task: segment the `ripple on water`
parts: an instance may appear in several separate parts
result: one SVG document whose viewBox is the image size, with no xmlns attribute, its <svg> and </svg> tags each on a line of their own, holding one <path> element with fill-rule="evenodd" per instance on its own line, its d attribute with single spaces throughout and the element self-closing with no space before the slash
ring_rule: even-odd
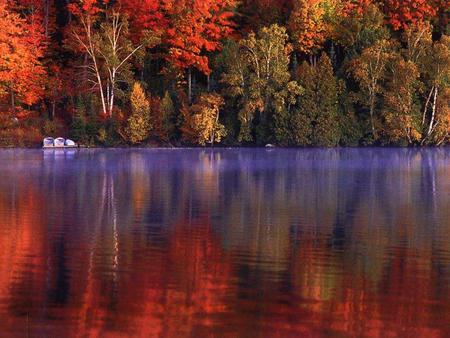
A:
<svg viewBox="0 0 450 338">
<path fill-rule="evenodd" d="M 86 150 L 68 153 L 33 150 L 1 150 L 0 158 L 0 336 L 107 336 L 178 337 L 225 336 L 388 337 L 392 336 L 445 337 L 450 335 L 450 149 L 282 149 L 270 151 L 264 149 Z"/>
</svg>

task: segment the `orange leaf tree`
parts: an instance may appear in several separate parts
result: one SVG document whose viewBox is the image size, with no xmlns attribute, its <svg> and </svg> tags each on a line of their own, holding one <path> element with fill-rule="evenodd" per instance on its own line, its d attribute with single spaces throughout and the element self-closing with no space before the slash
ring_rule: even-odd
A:
<svg viewBox="0 0 450 338">
<path fill-rule="evenodd" d="M 431 18 L 437 14 L 436 9 L 436 4 L 429 0 L 382 0 L 383 8 L 389 23 L 393 28 L 395 30 L 404 29 L 411 25 Z"/>
<path fill-rule="evenodd" d="M 327 26 L 325 20 L 327 2 L 323 0 L 295 0 L 292 12 L 289 21 L 289 28 L 296 50 L 307 55 L 316 54 L 319 48 L 321 48 L 327 37 Z"/>
<path fill-rule="evenodd" d="M 45 72 L 40 60 L 43 55 L 42 37 L 39 31 L 34 30 L 32 24 L 9 7 L 7 0 L 0 0 L 0 97 L 10 95 L 11 108 L 15 111 L 16 101 L 29 105 L 36 103 L 43 96 L 43 79 Z"/>
<path fill-rule="evenodd" d="M 144 31 L 150 31 L 159 34 L 167 29 L 168 19 L 164 11 L 164 2 L 160 0 L 120 0 L 120 6 L 123 12 L 128 15 L 129 19 L 131 33 L 134 39 L 142 39 Z"/>
<path fill-rule="evenodd" d="M 188 83 L 189 87 L 188 91 L 189 101 L 191 101 L 192 94 L 191 87 L 191 71 L 193 67 L 205 75 L 209 75 L 211 71 L 207 54 L 221 49 L 222 45 L 221 40 L 229 35 L 233 32 L 233 9 L 236 5 L 236 0 L 164 0 L 164 9 L 168 17 L 168 27 L 163 40 L 168 47 L 167 60 L 178 70 L 188 70 Z"/>
</svg>

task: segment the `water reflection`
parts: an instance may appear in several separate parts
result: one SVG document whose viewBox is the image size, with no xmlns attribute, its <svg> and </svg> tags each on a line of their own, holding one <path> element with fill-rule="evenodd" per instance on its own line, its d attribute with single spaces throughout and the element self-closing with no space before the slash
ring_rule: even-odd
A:
<svg viewBox="0 0 450 338">
<path fill-rule="evenodd" d="M 205 336 L 357 336 L 380 337 L 401 336 L 450 337 L 450 149 L 413 150 L 409 149 L 251 150 L 180 150 L 86 150 L 67 153 L 58 151 L 2 150 L 0 154 L 0 336 L 39 337 L 76 336 L 104 337 L 123 336 L 162 337 Z"/>
</svg>

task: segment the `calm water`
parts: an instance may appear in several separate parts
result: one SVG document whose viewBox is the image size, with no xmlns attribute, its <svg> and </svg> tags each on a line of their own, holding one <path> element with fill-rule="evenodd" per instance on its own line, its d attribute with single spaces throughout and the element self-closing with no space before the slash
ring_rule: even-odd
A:
<svg viewBox="0 0 450 338">
<path fill-rule="evenodd" d="M 0 337 L 268 337 L 272 336 L 287 337 L 450 337 L 450 149 L 407 150 L 403 149 L 297 150 L 243 149 L 239 150 L 86 150 L 78 151 L 0 150 Z"/>
</svg>

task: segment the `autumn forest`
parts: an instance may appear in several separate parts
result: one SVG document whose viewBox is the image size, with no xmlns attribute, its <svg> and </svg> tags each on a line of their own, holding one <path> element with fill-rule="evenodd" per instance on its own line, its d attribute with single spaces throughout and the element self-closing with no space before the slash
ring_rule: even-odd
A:
<svg viewBox="0 0 450 338">
<path fill-rule="evenodd" d="M 38 146 L 44 136 L 65 136 L 85 146 L 157 145 L 168 146 L 217 144 L 226 146 L 275 144 L 281 146 L 438 146 L 450 143 L 450 4 L 447 0 L 100 0 L 0 0 L 0 146 Z"/>
</svg>

